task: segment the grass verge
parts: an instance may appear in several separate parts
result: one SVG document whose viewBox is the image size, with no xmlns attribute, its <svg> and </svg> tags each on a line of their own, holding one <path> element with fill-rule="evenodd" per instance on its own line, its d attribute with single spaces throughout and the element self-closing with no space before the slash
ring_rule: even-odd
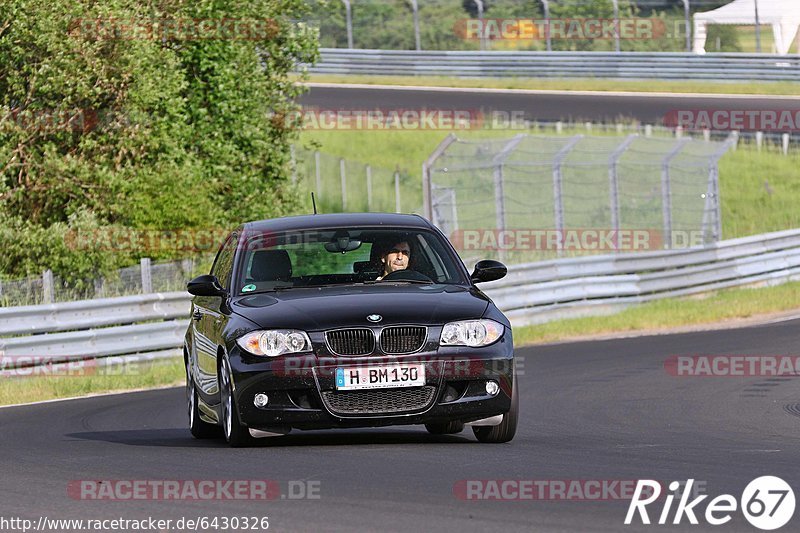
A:
<svg viewBox="0 0 800 533">
<path fill-rule="evenodd" d="M 185 383 L 183 360 L 179 356 L 171 359 L 135 365 L 125 365 L 107 370 L 99 368 L 96 374 L 90 375 L 84 371 L 66 372 L 62 375 L 37 375 L 19 370 L 20 376 L 3 378 L 0 384 L 0 405 L 18 404 L 64 398 L 76 397 L 108 392 L 153 388 L 172 385 L 181 385 Z"/>
<path fill-rule="evenodd" d="M 660 92 L 683 93 L 762 95 L 778 95 L 797 96 L 800 91 L 800 83 L 790 82 L 728 82 L 668 80 L 565 79 L 507 78 L 494 78 L 490 79 L 420 76 L 320 75 L 310 75 L 309 82 L 320 83 L 413 86 L 424 86 L 466 88 L 517 89 L 532 90 L 627 92 Z"/>
<path fill-rule="evenodd" d="M 538 325 L 514 328 L 514 339 L 516 346 L 529 345 L 611 334 L 641 331 L 654 332 L 665 331 L 670 329 L 746 319 L 800 308 L 800 282 L 790 282 L 782 285 L 768 287 L 727 289 L 700 296 L 666 299 L 633 306 L 613 315 L 560 320 Z"/>
</svg>

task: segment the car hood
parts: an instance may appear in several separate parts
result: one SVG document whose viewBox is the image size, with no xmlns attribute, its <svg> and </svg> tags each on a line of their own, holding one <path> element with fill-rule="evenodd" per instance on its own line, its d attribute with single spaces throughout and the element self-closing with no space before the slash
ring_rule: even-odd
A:
<svg viewBox="0 0 800 533">
<path fill-rule="evenodd" d="M 233 311 L 264 328 L 290 328 L 316 331 L 342 327 L 369 326 L 368 315 L 379 314 L 382 318 L 378 325 L 403 324 L 421 324 L 425 325 L 442 324 L 449 321 L 482 317 L 491 301 L 476 288 L 449 285 L 376 284 L 378 285 L 301 288 L 236 297 L 232 303 Z"/>
</svg>

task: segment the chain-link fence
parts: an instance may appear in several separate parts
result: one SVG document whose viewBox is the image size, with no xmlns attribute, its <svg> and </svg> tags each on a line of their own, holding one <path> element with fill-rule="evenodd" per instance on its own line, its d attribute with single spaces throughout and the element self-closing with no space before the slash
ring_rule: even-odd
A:
<svg viewBox="0 0 800 533">
<path fill-rule="evenodd" d="M 152 263 L 146 257 L 137 265 L 121 269 L 112 275 L 103 277 L 79 285 L 68 283 L 48 269 L 39 277 L 0 282 L 0 307 L 31 305 L 159 292 L 167 292 L 185 290 L 187 281 L 195 276 L 209 272 L 213 256 L 204 256 L 170 262 Z"/>
<path fill-rule="evenodd" d="M 297 171 L 295 178 L 304 189 L 315 192 L 318 211 L 323 213 L 344 212 L 421 212 L 419 194 L 419 175 L 396 169 L 381 168 L 319 152 L 296 147 L 294 151 Z"/>
<path fill-rule="evenodd" d="M 496 258 L 513 264 L 564 256 L 621 251 L 640 251 L 702 245 L 722 239 L 717 161 L 737 141 L 733 136 L 723 141 L 701 139 L 631 135 L 622 137 L 596 136 L 585 134 L 557 136 L 519 134 L 510 139 L 464 140 L 451 135 L 435 151 L 424 167 L 425 213 L 453 242 L 465 258 Z"/>
</svg>

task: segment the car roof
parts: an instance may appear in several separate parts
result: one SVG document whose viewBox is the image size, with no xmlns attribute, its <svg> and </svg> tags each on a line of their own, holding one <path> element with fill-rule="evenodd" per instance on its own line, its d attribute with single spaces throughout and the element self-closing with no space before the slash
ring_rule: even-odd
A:
<svg viewBox="0 0 800 533">
<path fill-rule="evenodd" d="M 247 232 L 272 232 L 294 230 L 319 229 L 344 226 L 359 227 L 380 226 L 425 229 L 434 227 L 428 221 L 419 215 L 411 214 L 381 213 L 336 213 L 332 214 L 322 214 L 294 216 L 247 222 L 242 228 Z"/>
</svg>

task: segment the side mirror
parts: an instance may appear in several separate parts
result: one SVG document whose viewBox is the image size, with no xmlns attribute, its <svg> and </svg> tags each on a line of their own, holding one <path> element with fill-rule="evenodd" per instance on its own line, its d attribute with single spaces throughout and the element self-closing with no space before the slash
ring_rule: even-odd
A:
<svg viewBox="0 0 800 533">
<path fill-rule="evenodd" d="M 475 269 L 471 276 L 471 280 L 475 283 L 493 281 L 503 278 L 507 273 L 507 267 L 503 264 L 494 260 L 481 260 L 475 265 Z"/>
<path fill-rule="evenodd" d="M 197 296 L 224 296 L 228 293 L 222 287 L 218 279 L 214 275 L 207 274 L 196 277 L 187 284 L 187 289 L 190 294 Z"/>
</svg>

